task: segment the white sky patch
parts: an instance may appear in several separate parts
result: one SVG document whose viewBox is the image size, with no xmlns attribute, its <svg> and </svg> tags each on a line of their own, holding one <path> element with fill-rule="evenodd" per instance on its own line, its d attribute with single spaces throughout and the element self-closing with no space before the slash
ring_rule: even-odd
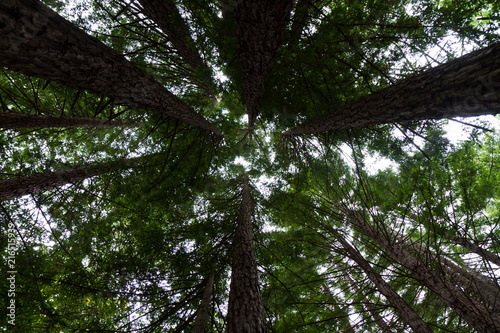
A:
<svg viewBox="0 0 500 333">
<path fill-rule="evenodd" d="M 239 156 L 235 158 L 234 163 L 243 166 L 245 169 L 245 171 L 249 171 L 251 168 L 251 163 L 247 161 L 247 160 L 240 156 Z"/>
<path fill-rule="evenodd" d="M 369 175 L 375 175 L 380 170 L 384 170 L 390 167 L 393 171 L 397 171 L 397 164 L 392 161 L 391 160 L 381 156 L 378 154 L 374 154 L 372 155 L 365 155 L 364 162 L 365 160 L 365 169 Z"/>
<path fill-rule="evenodd" d="M 452 144 L 456 144 L 467 140 L 470 133 L 474 128 L 471 126 L 466 125 L 453 120 L 449 120 L 448 124 L 443 128 L 446 132 L 445 136 Z M 500 118 L 496 117 L 492 115 L 487 115 L 483 116 L 464 118 L 455 118 L 458 120 L 466 123 L 475 124 L 478 120 L 487 122 L 486 127 L 493 130 L 497 132 L 500 130 Z"/>
<path fill-rule="evenodd" d="M 339 146 L 339 148 L 343 157 L 344 161 L 352 168 L 356 168 L 356 166 L 355 162 L 353 158 L 353 151 L 350 146 L 346 143 L 343 143 L 343 144 Z"/>
</svg>

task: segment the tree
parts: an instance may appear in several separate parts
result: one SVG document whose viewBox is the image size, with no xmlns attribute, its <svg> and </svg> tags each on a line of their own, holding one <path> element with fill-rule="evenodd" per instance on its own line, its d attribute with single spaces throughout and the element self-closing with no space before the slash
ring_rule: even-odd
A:
<svg viewBox="0 0 500 333">
<path fill-rule="evenodd" d="M 220 132 L 174 95 L 168 91 L 148 75 L 105 45 L 90 37 L 36 0 L 34 1 L 11 1 L 2 3 L 2 34 L 6 36 L 2 54 L 2 60 L 1 65 L 24 74 L 41 77 L 57 82 L 76 89 L 84 89 L 119 99 L 137 106 L 158 111 L 211 131 L 220 135 Z M 16 18 L 25 17 L 30 26 L 25 26 Z M 67 65 L 63 66 L 54 66 L 58 63 Z M 31 64 L 32 59 L 36 59 L 35 63 Z M 26 33 L 19 34 L 19 30 Z"/>
<path fill-rule="evenodd" d="M 227 332 L 266 332 L 265 324 L 264 309 L 260 289 L 253 239 L 252 216 L 252 207 L 249 181 L 248 177 L 245 173 L 242 177 L 242 201 L 233 242 L 233 257 L 230 290 L 228 308 Z"/>
<path fill-rule="evenodd" d="M 0 276 L 1 329 L 23 332 L 73 332 L 83 330 L 117 332 L 495 332 L 500 331 L 498 259 L 500 255 L 500 145 L 497 130 L 477 119 L 456 120 L 466 124 L 467 138 L 458 143 L 448 140 L 443 118 L 498 114 L 499 4 L 492 1 L 305 1 L 98 0 L 94 1 L 7 0 L 0 2 L 0 217 L 3 264 Z M 388 168 L 375 168 L 374 157 L 391 161 Z"/>
<path fill-rule="evenodd" d="M 0 183 L 0 200 L 5 200 L 14 198 L 29 194 L 40 193 L 60 186 L 79 181 L 98 175 L 118 170 L 120 168 L 126 168 L 134 165 L 137 161 L 126 159 L 105 163 L 51 172 L 1 180 Z"/>
<path fill-rule="evenodd" d="M 76 117 L 71 118 L 69 117 L 59 117 L 48 115 L 33 115 L 10 112 L 0 112 L 0 126 L 5 129 L 26 128 L 42 128 L 63 127 L 67 128 L 80 127 L 106 127 L 129 126 L 125 123 L 120 121 L 111 121 L 103 119 Z"/>
</svg>

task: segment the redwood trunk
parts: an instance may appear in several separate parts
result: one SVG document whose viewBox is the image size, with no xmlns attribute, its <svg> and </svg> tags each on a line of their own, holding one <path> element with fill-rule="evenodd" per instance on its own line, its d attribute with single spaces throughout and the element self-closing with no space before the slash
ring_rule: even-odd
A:
<svg viewBox="0 0 500 333">
<path fill-rule="evenodd" d="M 302 34 L 302 32 L 307 23 L 310 10 L 314 4 L 314 0 L 298 0 L 295 6 L 294 14 L 292 20 L 292 25 L 290 31 L 290 39 L 289 44 L 294 45 L 298 43 Z"/>
<path fill-rule="evenodd" d="M 463 290 L 447 279 L 444 274 L 430 269 L 427 264 L 421 261 L 393 241 L 395 240 L 390 240 L 376 230 L 363 219 L 357 216 L 356 213 L 350 210 L 346 207 L 339 207 L 347 217 L 348 221 L 366 235 L 373 239 L 381 248 L 397 262 L 408 269 L 414 279 L 430 289 L 436 294 L 451 308 L 473 328 L 480 332 L 500 332 L 500 314 L 495 312 L 490 312 L 485 305 L 465 294 Z"/>
<path fill-rule="evenodd" d="M 456 244 L 460 245 L 470 251 L 479 255 L 485 260 L 500 266 L 500 257 L 497 255 L 485 249 L 484 249 L 477 245 L 472 243 L 465 238 L 457 237 L 456 237 L 452 239 Z"/>
<path fill-rule="evenodd" d="M 111 121 L 104 119 L 76 117 L 61 117 L 50 115 L 38 115 L 9 112 L 0 112 L 0 128 L 8 129 L 27 128 L 65 128 L 88 127 L 125 127 L 130 125 L 121 121 Z"/>
<path fill-rule="evenodd" d="M 448 258 L 439 255 L 434 251 L 418 243 L 408 240 L 400 243 L 404 244 L 405 248 L 415 252 L 420 257 L 425 257 L 428 261 L 439 265 L 439 269 L 446 275 L 448 279 L 468 292 L 472 294 L 489 306 L 490 309 L 495 312 L 500 314 L 500 289 L 494 281 L 483 275 L 477 272 L 463 268 L 459 266 Z"/>
<path fill-rule="evenodd" d="M 285 29 L 293 3 L 291 0 L 264 0 L 254 1 L 236 0 L 236 18 L 238 26 L 238 31 L 237 31 L 240 55 L 239 56 L 242 71 L 243 91 L 247 110 L 249 125 L 249 129 L 253 129 L 259 111 L 261 99 L 270 73 L 279 48 L 283 40 Z"/>
<path fill-rule="evenodd" d="M 179 54 L 198 75 L 202 79 L 204 86 L 211 95 L 215 95 L 215 84 L 211 77 L 211 71 L 201 58 L 200 54 L 196 48 L 187 24 L 182 17 L 174 1 L 170 0 L 138 0 L 143 8 L 142 12 L 153 21 L 157 24 L 160 29 L 165 33 Z"/>
<path fill-rule="evenodd" d="M 265 320 L 263 303 L 260 290 L 253 238 L 252 221 L 252 211 L 250 191 L 248 178 L 245 174 L 243 181 L 242 188 L 242 200 L 233 242 L 233 259 L 229 298 L 226 333 L 257 333 L 266 332 Z"/>
<path fill-rule="evenodd" d="M 111 172 L 119 169 L 128 167 L 138 160 L 133 160 L 125 159 L 109 163 L 102 163 L 88 166 L 69 169 L 32 175 L 0 180 L 0 201 L 20 197 L 24 195 L 39 193 L 48 190 L 64 185 L 86 179 L 97 175 Z"/>
<path fill-rule="evenodd" d="M 214 277 L 214 273 L 211 273 L 206 283 L 205 289 L 203 295 L 201 303 L 198 310 L 197 309 L 196 318 L 191 333 L 204 333 L 206 325 L 208 314 L 210 306 L 210 302 L 212 295 L 213 291 Z"/>
<path fill-rule="evenodd" d="M 434 332 L 430 328 L 410 306 L 398 295 L 370 265 L 364 258 L 361 253 L 345 240 L 339 233 L 335 232 L 336 238 L 352 260 L 356 262 L 363 270 L 367 276 L 374 284 L 383 296 L 384 295 L 403 321 L 407 324 L 416 332 L 426 332 L 430 333 Z"/>
<path fill-rule="evenodd" d="M 86 90 L 120 100 L 134 107 L 139 107 L 163 113 L 197 127 L 205 129 L 221 135 L 215 127 L 181 100 L 166 89 L 158 82 L 113 50 L 96 39 L 90 36 L 37 0 L 1 0 L 0 5 L 0 65 L 23 74 L 39 77 L 62 84 L 74 89 Z"/>
<path fill-rule="evenodd" d="M 282 135 L 297 135 L 352 128 L 361 128 L 374 125 L 412 121 L 417 120 L 475 116 L 489 114 L 496 114 L 500 112 L 500 93 L 499 89 L 500 75 L 500 43 L 466 55 L 449 62 L 403 80 L 395 84 L 346 105 L 286 132 Z"/>
</svg>

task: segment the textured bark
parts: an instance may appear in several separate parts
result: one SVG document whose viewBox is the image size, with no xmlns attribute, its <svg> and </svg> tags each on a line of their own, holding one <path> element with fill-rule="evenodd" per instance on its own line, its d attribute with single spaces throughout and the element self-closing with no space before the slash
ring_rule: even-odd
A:
<svg viewBox="0 0 500 333">
<path fill-rule="evenodd" d="M 437 119 L 495 114 L 500 113 L 500 44 L 495 44 L 491 46 L 471 53 L 449 62 L 403 80 L 395 84 L 339 108 L 331 112 L 283 133 L 283 135 L 297 135 L 352 128 L 360 128 L 375 125 L 427 119 Z"/>
<path fill-rule="evenodd" d="M 166 89 L 162 85 L 126 59 L 96 39 L 88 35 L 37 0 L 1 0 L 0 5 L 0 65 L 23 74 L 39 77 L 65 85 L 78 90 L 86 90 L 120 100 L 132 106 L 160 112 L 183 121 L 194 126 L 208 130 L 221 135 L 215 127 L 181 100 Z"/>
<path fill-rule="evenodd" d="M 418 257 L 424 257 L 429 262 L 436 264 L 449 280 L 469 293 L 474 295 L 488 306 L 490 310 L 500 314 L 500 288 L 494 281 L 483 275 L 470 269 L 468 270 L 459 266 L 448 258 L 439 255 L 431 249 L 419 243 L 413 242 L 410 240 L 403 241 L 398 238 L 398 242 L 402 244 L 403 247 L 417 254 Z"/>
<path fill-rule="evenodd" d="M 369 312 L 373 318 L 375 322 L 380 329 L 382 333 L 392 333 L 392 331 L 389 326 L 381 316 L 377 310 L 370 302 L 367 298 L 366 300 L 365 307 Z M 348 275 L 350 274 L 346 274 L 346 277 L 349 282 L 349 283 L 355 294 L 358 294 L 360 291 L 355 281 Z"/>
<path fill-rule="evenodd" d="M 280 46 L 283 40 L 285 28 L 289 17 L 293 2 L 292 0 L 263 0 L 253 1 L 237 0 L 235 3 L 236 18 L 238 26 L 237 34 L 240 54 L 239 58 L 241 63 L 243 90 L 247 111 L 249 123 L 249 129 L 253 129 L 259 111 L 261 99 L 263 95 L 265 85 L 267 81 Z"/>
<path fill-rule="evenodd" d="M 497 255 L 485 249 L 484 249 L 477 245 L 472 243 L 465 238 L 461 237 L 456 237 L 451 240 L 456 243 L 454 244 L 460 245 L 470 251 L 479 255 L 485 260 L 500 266 L 500 257 Z"/>
<path fill-rule="evenodd" d="M 8 129 L 25 128 L 65 128 L 88 127 L 126 127 L 131 125 L 121 121 L 111 121 L 104 119 L 77 117 L 61 117 L 50 115 L 38 115 L 26 114 L 11 112 L 0 112 L 0 128 Z"/>
<path fill-rule="evenodd" d="M 205 89 L 214 97 L 216 93 L 215 88 L 215 84 L 211 77 L 211 71 L 202 59 L 191 36 L 188 26 L 182 17 L 174 1 L 170 0 L 138 0 L 143 8 L 142 12 L 158 25 L 158 26 L 167 36 L 180 55 L 195 72 L 196 72 L 203 82 Z"/>
<path fill-rule="evenodd" d="M 252 211 L 250 190 L 248 178 L 245 174 L 242 186 L 242 200 L 233 242 L 233 254 L 232 271 L 228 307 L 227 324 L 226 333 L 255 333 L 266 332 L 265 320 L 263 303 L 260 290 L 253 238 L 252 221 Z"/>
<path fill-rule="evenodd" d="M 336 238 L 351 259 L 357 263 L 360 268 L 362 268 L 367 276 L 373 283 L 382 295 L 384 295 L 403 321 L 407 324 L 416 332 L 426 332 L 430 333 L 434 332 L 430 328 L 410 306 L 398 295 L 370 265 L 364 258 L 361 253 L 345 240 L 342 235 L 336 232 Z"/>
<path fill-rule="evenodd" d="M 0 201 L 14 198 L 29 194 L 33 194 L 38 193 L 71 183 L 72 183 L 98 175 L 129 167 L 142 158 L 136 159 L 125 159 L 113 162 L 98 164 L 51 172 L 0 180 Z"/>
<path fill-rule="evenodd" d="M 204 333 L 208 315 L 210 304 L 211 296 L 212 298 L 214 279 L 214 273 L 211 273 L 206 283 L 205 289 L 203 295 L 201 303 L 198 310 L 197 309 L 196 317 L 191 333 Z"/>
<path fill-rule="evenodd" d="M 392 240 L 388 239 L 355 213 L 346 207 L 338 206 L 346 216 L 349 222 L 360 231 L 372 239 L 389 255 L 397 262 L 408 269 L 412 277 L 417 281 L 431 290 L 437 295 L 473 328 L 480 332 L 500 332 L 500 313 L 491 311 L 483 304 L 467 295 L 464 291 L 449 280 L 440 272 L 430 269 L 427 264 L 423 262 L 400 246 Z"/>
</svg>

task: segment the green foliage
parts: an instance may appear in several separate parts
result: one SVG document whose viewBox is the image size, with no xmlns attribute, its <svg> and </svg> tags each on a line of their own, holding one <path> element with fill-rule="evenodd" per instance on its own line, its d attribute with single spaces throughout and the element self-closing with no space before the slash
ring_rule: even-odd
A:
<svg viewBox="0 0 500 333">
<path fill-rule="evenodd" d="M 427 67 L 454 58 L 467 49 L 476 48 L 498 41 L 500 5 L 487 1 L 316 1 L 308 10 L 299 37 L 290 30 L 297 20 L 294 10 L 261 102 L 261 112 L 253 131 L 244 130 L 246 123 L 235 14 L 229 1 L 176 0 L 199 51 L 217 83 L 217 97 L 208 96 L 202 83 L 206 75 L 190 68 L 160 28 L 142 14 L 138 1 L 103 0 L 70 2 L 44 1 L 52 8 L 150 74 L 225 134 L 221 142 L 207 133 L 180 122 L 91 93 L 69 89 L 52 82 L 4 70 L 0 74 L 0 105 L 2 112 L 122 120 L 134 126 L 110 128 L 40 129 L 5 130 L 0 132 L 0 179 L 58 171 L 78 166 L 137 158 L 139 162 L 127 168 L 117 166 L 111 172 L 40 193 L 0 203 L 0 225 L 5 231 L 10 223 L 16 226 L 16 326 L 9 326 L 2 311 L 0 328 L 21 332 L 73 332 L 81 330 L 119 332 L 190 332 L 209 276 L 214 273 L 215 281 L 206 332 L 222 332 L 226 321 L 234 234 L 241 201 L 240 174 L 248 174 L 252 189 L 254 238 L 268 328 L 272 332 L 381 332 L 375 312 L 393 332 L 409 331 L 396 310 L 339 243 L 341 234 L 435 332 L 470 332 L 471 328 L 432 291 L 424 287 L 409 269 L 392 258 L 363 230 L 347 220 L 343 204 L 353 210 L 388 242 L 401 243 L 424 264 L 439 270 L 441 264 L 428 253 L 434 253 L 466 270 L 482 274 L 498 287 L 498 269 L 492 263 L 455 242 L 458 236 L 497 256 L 500 250 L 500 143 L 498 133 L 485 134 L 475 129 L 464 142 L 452 144 L 445 136 L 444 122 L 423 121 L 336 132 L 283 140 L 280 132 L 335 109 Z M 1 232 L 0 243 L 4 259 L 0 284 L 2 305 L 9 303 L 7 273 L 8 237 Z M 393 166 L 373 172 L 371 154 L 390 160 Z M 422 253 L 409 245 L 418 243 L 426 250 Z"/>
</svg>

